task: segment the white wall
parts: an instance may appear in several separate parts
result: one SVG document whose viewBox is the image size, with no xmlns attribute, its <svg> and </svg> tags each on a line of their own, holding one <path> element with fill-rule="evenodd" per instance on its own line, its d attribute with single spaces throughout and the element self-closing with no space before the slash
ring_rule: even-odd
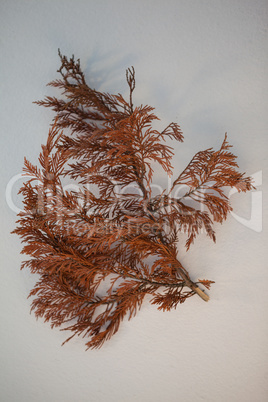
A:
<svg viewBox="0 0 268 402">
<path fill-rule="evenodd" d="M 1 400 L 5 402 L 30 402 L 115 401 L 119 402 L 150 401 L 262 402 L 267 400 L 267 250 L 267 126 L 267 19 L 268 5 L 265 0 L 135 0 L 61 0 L 0 0 L 1 90 L 1 245 L 1 303 Z M 53 115 L 50 111 L 36 106 L 31 102 L 56 92 L 44 85 L 56 77 L 56 71 L 59 66 L 58 47 L 64 54 L 79 57 L 89 83 L 100 90 L 126 94 L 125 68 L 135 65 L 137 84 L 134 102 L 153 105 L 164 126 L 171 121 L 179 121 L 185 136 L 185 142 L 177 147 L 174 162 L 175 171 L 179 172 L 197 151 L 211 147 L 219 148 L 226 130 L 242 171 L 257 177 L 257 191 L 253 194 L 233 195 L 234 215 L 223 225 L 218 225 L 216 246 L 202 235 L 187 254 L 180 245 L 182 261 L 194 279 L 210 278 L 216 282 L 210 293 L 211 301 L 205 304 L 196 296 L 170 313 L 162 313 L 146 302 L 134 320 L 123 323 L 118 333 L 98 351 L 85 351 L 83 339 L 77 339 L 61 347 L 66 335 L 29 315 L 30 303 L 27 296 L 36 279 L 26 271 L 20 271 L 20 240 L 8 233 L 13 229 L 16 216 L 5 199 L 5 191 L 12 178 L 21 171 L 24 156 L 35 162 Z M 19 206 L 16 193 L 19 183 L 13 186 L 12 199 Z"/>
</svg>

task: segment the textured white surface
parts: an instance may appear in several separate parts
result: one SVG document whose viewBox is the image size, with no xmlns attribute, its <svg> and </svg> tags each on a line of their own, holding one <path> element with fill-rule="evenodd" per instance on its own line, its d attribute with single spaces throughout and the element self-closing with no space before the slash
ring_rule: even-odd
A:
<svg viewBox="0 0 268 402">
<path fill-rule="evenodd" d="M 268 8 L 266 0 L 194 0 L 124 0 L 87 0 L 0 1 L 1 89 L 1 189 L 1 349 L 1 401 L 6 402 L 30 402 L 115 401 L 120 402 L 149 401 L 262 402 L 268 400 L 267 379 L 267 208 L 267 20 Z M 135 65 L 137 84 L 134 102 L 155 105 L 157 115 L 162 118 L 163 127 L 172 120 L 181 124 L 185 137 L 185 143 L 177 147 L 174 162 L 175 171 L 179 172 L 197 151 L 211 147 L 219 147 L 227 130 L 241 169 L 251 175 L 258 172 L 258 197 L 263 197 L 262 215 L 259 200 L 250 194 L 232 196 L 234 212 L 248 222 L 241 223 L 232 215 L 223 226 L 218 225 L 216 246 L 202 235 L 187 254 L 181 247 L 182 260 L 194 279 L 207 278 L 217 281 L 210 292 L 211 300 L 207 303 L 196 297 L 169 313 L 162 313 L 146 302 L 134 320 L 123 323 L 118 333 L 98 351 L 84 351 L 83 339 L 76 339 L 61 347 L 66 334 L 50 327 L 29 314 L 30 300 L 25 299 L 35 280 L 27 271 L 19 272 L 21 241 L 8 233 L 14 228 L 15 214 L 7 205 L 4 193 L 10 179 L 21 171 L 24 156 L 35 162 L 52 117 L 52 112 L 31 103 L 54 92 L 44 85 L 56 77 L 56 70 L 59 66 L 58 47 L 64 54 L 79 57 L 89 83 L 100 90 L 126 94 L 127 88 L 124 80 L 125 68 Z M 252 219 L 251 205 L 259 211 Z M 262 229 L 253 219 L 263 222 Z M 164 176 L 157 179 L 164 185 Z"/>
</svg>

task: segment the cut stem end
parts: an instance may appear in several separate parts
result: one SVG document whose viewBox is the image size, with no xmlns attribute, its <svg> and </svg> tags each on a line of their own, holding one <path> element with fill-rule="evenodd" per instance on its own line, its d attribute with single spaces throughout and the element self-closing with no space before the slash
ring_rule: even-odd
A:
<svg viewBox="0 0 268 402">
<path fill-rule="evenodd" d="M 210 299 L 208 295 L 202 291 L 199 287 L 194 287 L 194 289 L 193 289 L 198 295 L 200 297 L 205 301 L 207 302 Z"/>
</svg>

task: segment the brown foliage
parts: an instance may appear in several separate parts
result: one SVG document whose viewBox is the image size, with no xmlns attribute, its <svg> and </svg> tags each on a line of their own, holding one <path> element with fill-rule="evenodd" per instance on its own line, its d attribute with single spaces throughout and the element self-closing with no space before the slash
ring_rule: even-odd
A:
<svg viewBox="0 0 268 402">
<path fill-rule="evenodd" d="M 167 138 L 182 142 L 183 136 L 179 126 L 174 122 L 162 131 L 155 130 L 151 124 L 157 119 L 151 106 L 134 107 L 132 97 L 135 86 L 135 74 L 133 68 L 127 70 L 126 77 L 130 92 L 129 100 L 125 100 L 122 95 L 112 95 L 96 91 L 87 85 L 79 63 L 60 54 L 61 64 L 59 71 L 61 78 L 49 84 L 60 89 L 65 98 L 48 97 L 37 103 L 53 109 L 57 114 L 39 157 L 40 169 L 25 159 L 24 173 L 30 177 L 20 190 L 24 197 L 24 207 L 15 230 L 25 244 L 22 252 L 32 257 L 21 265 L 40 275 L 40 279 L 30 293 L 34 298 L 31 306 L 37 317 L 42 317 L 54 327 L 69 323 L 65 329 L 71 330 L 73 334 L 88 337 L 87 348 L 98 348 L 118 330 L 121 321 L 125 316 L 129 319 L 135 315 L 146 295 L 150 295 L 150 301 L 164 311 L 173 308 L 195 294 L 207 301 L 209 297 L 198 287 L 199 283 L 208 288 L 213 281 L 204 280 L 194 283 L 177 257 L 178 234 L 184 231 L 187 235 L 187 250 L 202 230 L 215 242 L 213 221 L 222 222 L 231 209 L 229 201 L 224 192 L 224 186 L 236 187 L 240 192 L 252 189 L 251 179 L 238 172 L 235 157 L 231 152 L 226 136 L 219 151 L 209 149 L 197 153 L 174 182 L 169 192 L 165 190 L 159 195 L 153 197 L 151 188 L 153 173 L 152 162 L 158 163 L 168 175 L 172 174 L 171 158 L 174 150 L 165 142 Z M 180 198 L 172 197 L 172 191 L 182 184 L 187 185 L 189 190 Z M 63 186 L 66 178 L 80 185 L 78 189 L 66 191 Z M 130 185 L 139 188 L 139 192 L 126 190 Z M 89 185 L 94 186 L 98 191 L 89 191 Z"/>
</svg>

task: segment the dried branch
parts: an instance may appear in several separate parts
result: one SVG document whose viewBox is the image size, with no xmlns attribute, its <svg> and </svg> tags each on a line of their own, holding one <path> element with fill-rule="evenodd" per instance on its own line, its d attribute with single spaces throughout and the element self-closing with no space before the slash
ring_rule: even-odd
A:
<svg viewBox="0 0 268 402">
<path fill-rule="evenodd" d="M 39 158 L 40 168 L 25 160 L 24 173 L 29 176 L 20 191 L 24 198 L 24 211 L 20 214 L 17 226 L 14 232 L 20 236 L 24 245 L 22 253 L 32 257 L 21 265 L 41 277 L 30 294 L 33 298 L 32 309 L 38 317 L 42 317 L 53 326 L 68 325 L 64 329 L 72 332 L 70 339 L 77 334 L 88 338 L 87 348 L 97 348 L 117 332 L 121 322 L 125 317 L 132 318 L 141 306 L 145 296 L 149 295 L 151 303 L 164 311 L 169 310 L 196 294 L 206 301 L 210 298 L 198 285 L 209 288 L 213 281 L 206 280 L 192 281 L 187 271 L 178 259 L 177 241 L 180 231 L 186 232 L 188 237 L 186 244 L 187 250 L 202 229 L 215 241 L 213 221 L 223 222 L 231 208 L 228 199 L 224 193 L 224 186 L 232 186 L 243 192 L 252 189 L 251 179 L 238 172 L 234 154 L 230 153 L 226 137 L 219 151 L 207 150 L 197 153 L 185 169 L 174 182 L 170 192 L 163 191 L 161 195 L 152 197 L 153 162 L 159 164 L 168 175 L 172 174 L 171 158 L 174 150 L 164 142 L 166 137 L 182 142 L 183 136 L 180 127 L 173 122 L 160 132 L 151 127 L 157 118 L 149 105 L 134 107 L 133 94 L 136 85 L 134 67 L 127 70 L 126 77 L 129 88 L 129 101 L 125 100 L 122 95 L 112 95 L 96 91 L 88 86 L 78 60 L 64 56 L 59 52 L 61 66 L 59 70 L 60 78 L 49 84 L 61 90 L 64 98 L 48 97 L 36 103 L 53 109 L 56 115 L 46 143 L 42 148 Z M 189 186 L 189 191 L 178 199 L 172 197 L 172 189 L 181 184 Z M 64 183 L 68 178 L 77 184 L 77 190 L 65 190 Z M 204 206 L 206 211 L 186 205 L 187 198 Z M 93 185 L 98 191 L 89 191 L 89 185 Z M 133 190 L 136 185 L 139 194 Z"/>
</svg>

